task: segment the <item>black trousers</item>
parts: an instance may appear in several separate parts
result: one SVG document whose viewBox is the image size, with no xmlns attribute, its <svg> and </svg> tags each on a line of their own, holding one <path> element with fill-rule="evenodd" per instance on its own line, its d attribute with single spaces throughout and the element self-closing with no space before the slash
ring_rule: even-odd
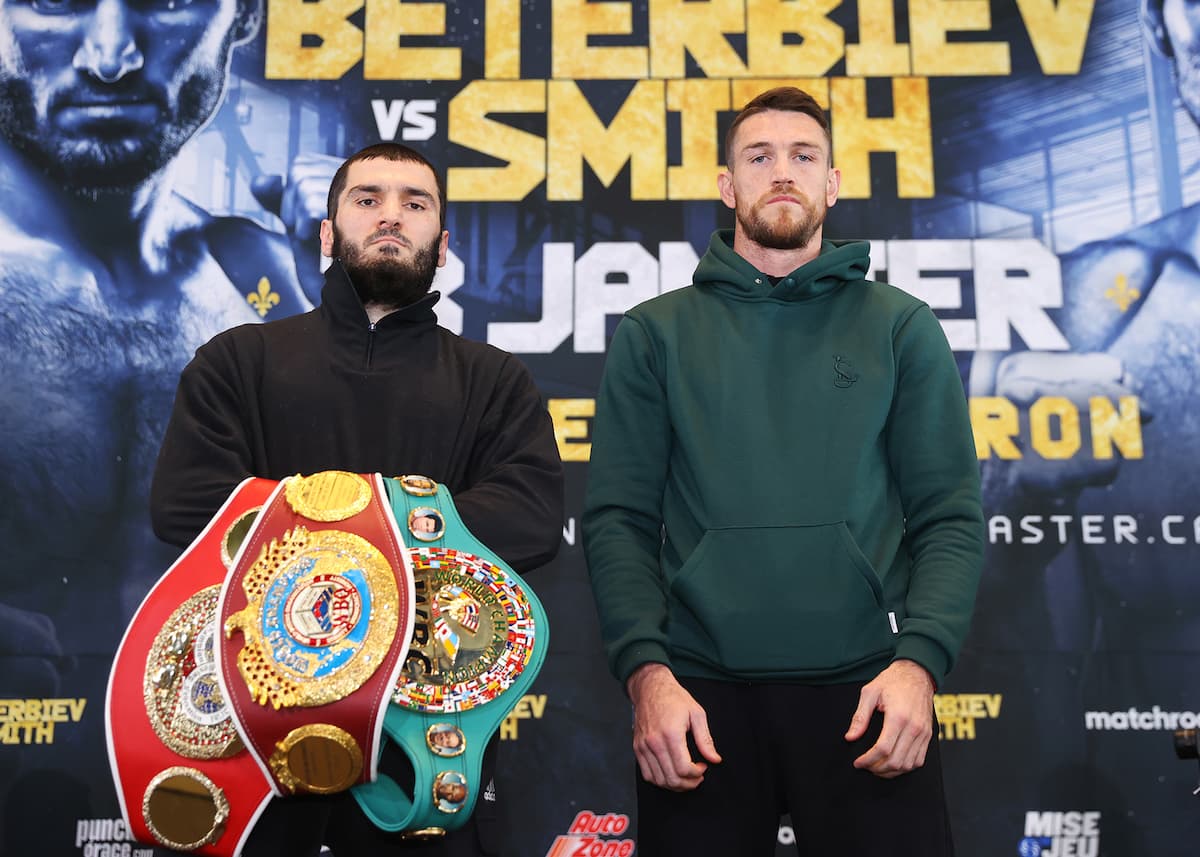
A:
<svg viewBox="0 0 1200 857">
<path fill-rule="evenodd" d="M 708 767 L 703 783 L 694 791 L 678 793 L 656 787 L 637 775 L 638 857 L 668 857 L 672 855 L 719 854 L 723 857 L 774 857 L 779 817 L 790 812 L 799 853 L 805 857 L 834 854 L 850 857 L 952 857 L 953 849 L 946 808 L 935 726 L 924 767 L 889 780 L 854 768 L 851 762 L 876 742 L 883 719 L 877 712 L 865 737 L 851 744 L 843 738 L 857 704 L 860 684 L 818 686 L 738 683 L 681 678 L 681 682 L 705 710 L 716 748 L 724 760 Z"/>
</svg>

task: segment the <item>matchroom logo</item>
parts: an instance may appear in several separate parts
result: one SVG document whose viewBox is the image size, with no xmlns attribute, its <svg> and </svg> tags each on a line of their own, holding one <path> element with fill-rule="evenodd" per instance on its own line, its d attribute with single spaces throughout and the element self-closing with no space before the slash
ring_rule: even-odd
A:
<svg viewBox="0 0 1200 857">
<path fill-rule="evenodd" d="M 1084 716 L 1086 729 L 1090 731 L 1174 731 L 1180 729 L 1194 729 L 1200 726 L 1200 713 L 1187 711 L 1166 711 L 1155 705 L 1151 710 L 1140 710 L 1132 707 L 1124 711 L 1087 711 Z"/>
</svg>

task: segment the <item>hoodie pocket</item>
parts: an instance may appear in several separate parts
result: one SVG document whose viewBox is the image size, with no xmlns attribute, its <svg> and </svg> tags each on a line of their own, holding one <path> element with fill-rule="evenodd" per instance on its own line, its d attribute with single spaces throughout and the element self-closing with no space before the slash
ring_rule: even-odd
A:
<svg viewBox="0 0 1200 857">
<path fill-rule="evenodd" d="M 742 675 L 829 674 L 885 656 L 894 649 L 894 639 L 882 600 L 882 588 L 877 576 L 843 522 L 806 526 L 730 528 L 709 530 L 670 583 L 671 599 L 669 636 L 676 647 L 701 660 Z"/>
</svg>

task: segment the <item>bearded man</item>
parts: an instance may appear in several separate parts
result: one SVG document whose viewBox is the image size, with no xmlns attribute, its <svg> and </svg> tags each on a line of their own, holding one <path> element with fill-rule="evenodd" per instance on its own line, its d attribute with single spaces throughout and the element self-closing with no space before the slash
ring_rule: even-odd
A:
<svg viewBox="0 0 1200 857">
<path fill-rule="evenodd" d="M 242 218 L 214 215 L 176 192 L 173 177 L 182 148 L 211 121 L 224 99 L 232 54 L 256 34 L 262 14 L 261 0 L 207 0 L 185 3 L 92 0 L 76 3 L 0 0 L 0 422 L 0 487 L 6 499 L 0 534 L 7 547 L 0 572 L 0 699 L 101 699 L 109 664 L 126 619 L 176 553 L 154 539 L 146 515 L 150 476 L 180 370 L 204 341 L 232 325 L 304 311 L 313 306 L 300 289 L 289 239 Z M 73 850 L 76 820 L 112 815 L 112 797 L 96 784 L 107 779 L 102 720 L 88 713 L 68 744 L 0 747 L 0 853 L 67 853 Z M 54 808 L 50 824 L 29 821 L 46 805 Z"/>
<path fill-rule="evenodd" d="M 354 154 L 334 175 L 320 232 L 323 253 L 334 260 L 325 273 L 320 305 L 308 313 L 263 324 L 243 325 L 218 335 L 200 349 L 181 375 L 174 408 L 159 455 L 151 490 L 152 521 L 160 538 L 181 546 L 192 542 L 244 477 L 278 478 L 327 470 L 390 475 L 421 474 L 449 488 L 465 527 L 521 574 L 548 562 L 559 549 L 563 514 L 562 468 L 549 415 L 527 369 L 512 355 L 439 328 L 434 310 L 440 294 L 430 291 L 437 268 L 445 263 L 450 234 L 445 229 L 445 190 L 442 178 L 421 154 L 403 145 L 382 142 Z M 494 785 L 477 804 L 470 823 L 431 846 L 376 831 L 350 795 L 274 799 L 251 834 L 245 854 L 316 855 L 325 844 L 341 857 L 421 846 L 425 855 L 484 855 L 501 853 Z M 412 787 L 408 758 L 388 744 L 380 767 L 404 787 Z M 494 768 L 494 745 L 484 759 L 483 783 Z"/>
<path fill-rule="evenodd" d="M 823 240 L 823 223 L 840 185 L 826 116 L 812 96 L 788 86 L 759 94 L 738 113 L 728 132 L 720 198 L 736 213 L 734 229 L 716 231 L 690 285 L 630 309 L 614 332 L 597 403 L 582 535 L 611 669 L 634 704 L 633 748 L 641 773 L 637 786 L 639 853 L 662 856 L 701 853 L 773 856 L 780 814 L 790 812 L 800 853 L 899 857 L 952 854 L 934 721 L 933 692 L 953 664 L 970 619 L 984 549 L 979 477 L 962 384 L 940 324 L 928 306 L 888 284 L 867 280 L 869 244 Z"/>
<path fill-rule="evenodd" d="M 145 520 L 148 480 L 179 372 L 200 344 L 229 326 L 311 309 L 297 279 L 289 240 L 242 218 L 214 216 L 173 191 L 172 169 L 182 147 L 210 122 L 224 97 L 232 51 L 255 35 L 262 12 L 260 0 L 213 0 L 192 4 L 148 4 L 117 0 L 72 4 L 0 1 L 0 305 L 0 414 L 4 442 L 0 466 L 9 513 L 0 522 L 0 534 L 12 547 L 5 561 L 3 603 L 41 618 L 69 654 L 107 653 L 115 644 L 122 623 L 95 617 L 128 615 L 173 554 L 156 546 Z M 35 645 L 0 630 L 0 653 L 39 653 Z M 0 689 L 19 698 L 59 690 L 5 681 Z M 25 627 L 0 606 L 5 628 Z"/>
</svg>

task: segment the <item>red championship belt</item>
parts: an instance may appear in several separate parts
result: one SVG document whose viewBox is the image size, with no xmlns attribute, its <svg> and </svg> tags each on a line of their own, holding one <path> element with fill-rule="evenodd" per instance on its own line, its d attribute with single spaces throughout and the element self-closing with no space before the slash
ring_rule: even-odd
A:
<svg viewBox="0 0 1200 857">
<path fill-rule="evenodd" d="M 180 850 L 225 857 L 239 853 L 271 794 L 271 785 L 240 738 L 217 677 L 218 606 L 223 580 L 258 511 L 278 484 L 274 480 L 248 479 L 238 486 L 211 522 L 154 586 L 133 617 L 114 658 L 105 703 L 108 752 L 122 812 L 135 839 Z"/>
<path fill-rule="evenodd" d="M 375 779 L 384 715 L 413 633 L 414 582 L 408 554 L 392 516 L 381 477 L 330 471 L 285 479 L 263 509 L 230 572 L 219 607 L 218 675 L 241 738 L 278 794 L 338 792 Z"/>
</svg>

